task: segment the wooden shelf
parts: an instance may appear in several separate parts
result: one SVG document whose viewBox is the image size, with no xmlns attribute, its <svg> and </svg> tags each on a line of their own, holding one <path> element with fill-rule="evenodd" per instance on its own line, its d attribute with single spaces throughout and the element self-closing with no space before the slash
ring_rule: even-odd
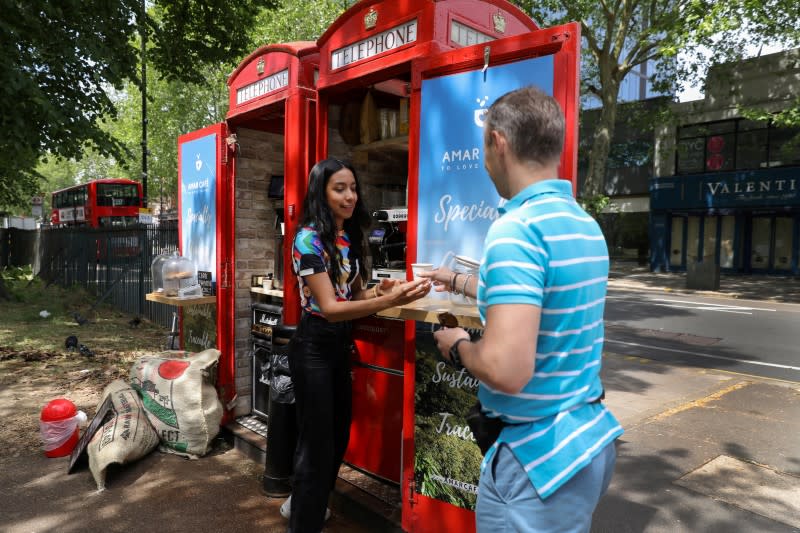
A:
<svg viewBox="0 0 800 533">
<path fill-rule="evenodd" d="M 258 287 L 251 287 L 250 291 L 253 293 L 265 295 L 279 298 L 283 298 L 283 291 L 274 289 L 266 290 L 262 288 Z"/>
<path fill-rule="evenodd" d="M 408 135 L 399 136 L 380 140 L 370 143 L 357 145 L 352 148 L 354 152 L 364 151 L 383 150 L 408 151 L 408 145 L 409 139 Z"/>
<path fill-rule="evenodd" d="M 442 312 L 449 312 L 458 318 L 459 326 L 466 328 L 483 329 L 476 306 L 469 306 L 453 305 L 449 300 L 443 299 L 424 298 L 406 305 L 387 309 L 378 313 L 379 317 L 419 321 L 438 324 L 438 314 Z"/>
<path fill-rule="evenodd" d="M 148 293 L 146 296 L 146 300 L 180 307 L 207 304 L 216 304 L 217 299 L 216 296 L 184 297 L 183 298 L 166 296 L 159 293 Z"/>
</svg>

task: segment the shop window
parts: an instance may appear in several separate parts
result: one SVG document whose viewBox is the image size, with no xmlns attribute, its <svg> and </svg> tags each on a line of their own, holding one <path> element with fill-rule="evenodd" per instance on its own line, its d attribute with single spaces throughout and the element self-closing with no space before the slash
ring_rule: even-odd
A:
<svg viewBox="0 0 800 533">
<path fill-rule="evenodd" d="M 735 134 L 731 133 L 725 134 L 715 134 L 708 136 L 706 141 L 705 162 L 705 170 L 711 172 L 732 170 L 734 167 L 735 141 L 736 143 Z"/>
<path fill-rule="evenodd" d="M 769 266 L 770 244 L 771 219 L 766 217 L 754 217 L 752 220 L 750 266 L 754 269 L 767 269 Z"/>
<path fill-rule="evenodd" d="M 734 267 L 735 225 L 735 217 L 728 215 L 721 217 L 720 255 L 719 262 L 720 267 L 729 269 Z"/>
<path fill-rule="evenodd" d="M 800 128 L 772 128 L 769 133 L 769 167 L 776 167 L 800 164 Z"/>
<path fill-rule="evenodd" d="M 800 128 L 781 128 L 765 122 L 744 119 L 738 119 L 679 127 L 677 133 L 676 174 L 685 174 L 738 170 L 752 170 L 800 164 Z"/>
<path fill-rule="evenodd" d="M 683 238 L 685 217 L 676 216 L 671 219 L 670 252 L 670 266 L 677 267 L 681 267 L 683 264 L 683 253 L 684 246 Z"/>
<path fill-rule="evenodd" d="M 682 139 L 678 142 L 677 151 L 677 174 L 685 174 L 703 172 L 705 168 L 705 137 L 699 137 L 697 138 Z"/>
<path fill-rule="evenodd" d="M 738 136 L 736 150 L 736 169 L 759 169 L 767 167 L 767 145 L 768 137 L 767 128 L 764 129 L 740 132 Z"/>
<path fill-rule="evenodd" d="M 774 266 L 774 270 L 791 270 L 792 264 L 791 260 L 793 247 L 793 219 L 790 217 L 776 217 L 775 222 Z"/>
<path fill-rule="evenodd" d="M 699 260 L 700 238 L 700 223 L 701 217 L 697 216 L 688 216 L 686 247 L 686 256 L 687 264 L 691 264 L 695 263 Z"/>
<path fill-rule="evenodd" d="M 717 217 L 713 216 L 711 217 L 705 217 L 703 227 L 703 243 L 702 262 L 716 262 L 717 238 L 717 225 L 718 221 Z"/>
<path fill-rule="evenodd" d="M 608 158 L 607 168 L 616 169 L 647 166 L 652 165 L 652 152 L 650 143 L 642 140 L 632 140 L 625 142 L 612 144 L 610 150 Z"/>
</svg>

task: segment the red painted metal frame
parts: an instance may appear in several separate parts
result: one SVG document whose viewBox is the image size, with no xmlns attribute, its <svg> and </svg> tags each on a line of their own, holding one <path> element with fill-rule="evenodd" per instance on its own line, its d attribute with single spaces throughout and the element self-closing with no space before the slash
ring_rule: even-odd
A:
<svg viewBox="0 0 800 533">
<path fill-rule="evenodd" d="M 284 135 L 284 230 L 283 248 L 281 254 L 284 267 L 283 291 L 284 323 L 294 325 L 300 322 L 299 288 L 292 273 L 292 243 L 300 218 L 303 201 L 307 188 L 308 177 L 314 162 L 315 149 L 314 142 L 315 131 L 314 122 L 315 118 L 316 92 L 305 89 L 297 89 L 286 99 L 286 107 Z"/>
<path fill-rule="evenodd" d="M 229 111 L 226 118 L 230 121 L 242 122 L 249 115 L 257 115 L 263 112 L 265 107 L 285 101 L 296 88 L 314 89 L 314 77 L 319 65 L 319 53 L 315 43 L 305 41 L 288 43 L 266 45 L 257 49 L 242 61 L 230 76 L 227 82 L 229 89 Z M 287 86 L 270 93 L 252 99 L 240 105 L 236 105 L 236 94 L 238 89 L 285 69 L 289 70 L 289 81 Z M 258 63 L 263 59 L 263 73 L 258 75 Z"/>
<path fill-rule="evenodd" d="M 316 92 L 314 88 L 315 73 L 319 64 L 319 53 L 314 42 L 295 42 L 262 46 L 245 58 L 228 79 L 230 108 L 228 115 L 228 123 L 234 133 L 237 126 L 244 125 L 266 114 L 283 112 L 284 160 L 284 234 L 283 249 L 276 253 L 276 261 L 282 261 L 284 275 L 283 292 L 284 324 L 297 325 L 300 316 L 299 299 L 299 290 L 292 276 L 291 246 L 307 185 L 307 180 L 315 155 Z M 288 86 L 253 99 L 240 105 L 236 106 L 236 93 L 238 89 L 285 69 L 289 70 L 289 81 Z M 258 63 L 263 61 L 263 74 L 258 74 Z M 254 128 L 259 126 L 247 125 Z"/>
<path fill-rule="evenodd" d="M 490 46 L 490 67 L 544 55 L 554 55 L 554 95 L 564 110 L 566 122 L 565 146 L 559 169 L 559 177 L 570 181 L 575 192 L 577 177 L 577 149 L 578 79 L 580 28 L 577 22 L 456 50 L 414 62 L 412 76 L 412 103 L 418 102 L 423 79 L 481 69 L 483 65 L 485 47 Z M 414 477 L 415 381 L 415 366 L 414 327 L 412 322 L 406 329 L 407 344 L 404 373 L 407 378 L 404 384 L 403 447 L 402 522 L 404 530 L 418 532 L 439 532 L 445 523 L 449 529 L 460 531 L 475 531 L 474 513 L 418 494 L 413 494 L 414 504 L 410 504 L 408 496 L 414 490 L 410 484 Z M 417 210 L 410 207 L 418 204 L 419 135 L 411 135 L 410 146 L 408 193 L 409 213 L 407 240 L 407 262 L 416 261 L 417 243 Z M 411 106 L 410 115 L 410 130 L 418 132 L 420 127 L 419 104 Z"/>
<path fill-rule="evenodd" d="M 396 75 L 410 72 L 409 62 L 419 57 L 426 57 L 454 47 L 448 39 L 450 18 L 454 18 L 485 34 L 498 38 L 532 31 L 539 28 L 534 21 L 517 7 L 503 0 L 364 0 L 354 5 L 339 17 L 317 41 L 320 53 L 320 74 L 317 88 L 321 91 L 334 87 L 341 88 L 351 86 L 365 87 L 374 81 L 382 81 Z M 329 65 L 332 52 L 343 47 L 397 26 L 415 18 L 417 19 L 417 40 L 406 45 L 331 71 Z M 497 32 L 491 23 L 492 15 L 501 11 L 507 21 L 504 33 Z M 374 28 L 366 30 L 364 26 L 364 17 L 372 8 L 378 13 L 378 22 Z"/>
<path fill-rule="evenodd" d="M 215 202 L 217 216 L 216 225 L 217 255 L 216 259 L 217 289 L 217 348 L 222 352 L 218 367 L 217 386 L 225 411 L 222 423 L 226 424 L 231 414 L 226 408 L 236 396 L 235 381 L 235 352 L 234 348 L 235 302 L 234 266 L 235 262 L 235 240 L 228 237 L 234 232 L 235 190 L 232 169 L 233 156 L 225 142 L 228 132 L 226 123 L 218 123 L 178 137 L 178 165 L 180 182 L 181 156 L 180 146 L 185 143 L 211 135 L 216 135 L 216 184 L 217 192 Z M 178 223 L 179 243 L 182 243 L 182 225 Z M 178 200 L 178 212 L 182 213 L 181 196 Z"/>
</svg>

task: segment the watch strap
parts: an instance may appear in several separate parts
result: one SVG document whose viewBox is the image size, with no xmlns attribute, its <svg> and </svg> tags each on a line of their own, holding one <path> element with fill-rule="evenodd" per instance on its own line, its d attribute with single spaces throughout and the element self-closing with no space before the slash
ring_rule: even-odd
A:
<svg viewBox="0 0 800 533">
<path fill-rule="evenodd" d="M 453 365 L 458 369 L 464 368 L 463 364 L 462 364 L 460 355 L 458 351 L 458 347 L 461 342 L 470 342 L 470 339 L 464 338 L 460 338 L 453 343 L 450 348 L 449 353 L 450 358 Z"/>
</svg>

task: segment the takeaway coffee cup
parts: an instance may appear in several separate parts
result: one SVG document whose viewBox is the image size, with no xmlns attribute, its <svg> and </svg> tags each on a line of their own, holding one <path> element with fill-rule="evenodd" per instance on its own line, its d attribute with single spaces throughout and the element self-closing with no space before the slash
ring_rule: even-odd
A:
<svg viewBox="0 0 800 533">
<path fill-rule="evenodd" d="M 414 263 L 411 265 L 412 269 L 413 279 L 420 279 L 420 273 L 425 271 L 429 271 L 433 269 L 433 264 L 429 263 Z"/>
</svg>

